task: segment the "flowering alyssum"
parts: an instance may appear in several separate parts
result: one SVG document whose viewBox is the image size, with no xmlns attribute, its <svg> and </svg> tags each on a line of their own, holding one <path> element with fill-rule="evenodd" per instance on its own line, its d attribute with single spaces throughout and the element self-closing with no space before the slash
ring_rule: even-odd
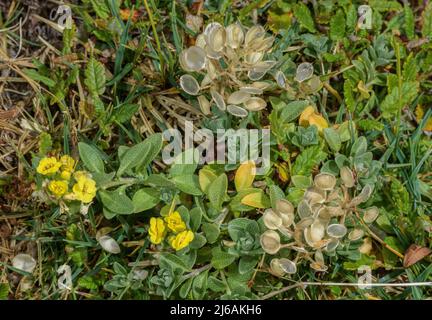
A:
<svg viewBox="0 0 432 320">
<path fill-rule="evenodd" d="M 150 220 L 150 224 L 148 232 L 151 243 L 156 244 L 161 244 L 169 232 L 168 242 L 172 248 L 178 251 L 187 247 L 194 238 L 194 233 L 190 230 L 188 230 L 186 224 L 178 211 L 169 212 L 165 219 L 152 217 Z"/>
<path fill-rule="evenodd" d="M 48 196 L 57 201 L 61 200 L 68 201 L 79 201 L 83 204 L 87 204 L 91 202 L 96 195 L 97 188 L 96 183 L 88 172 L 84 171 L 78 171 L 74 172 L 76 167 L 77 163 L 73 158 L 68 155 L 64 155 L 59 158 L 53 156 L 44 158 L 39 161 L 36 171 L 45 178 L 45 179 L 42 185 L 46 190 Z"/>
</svg>

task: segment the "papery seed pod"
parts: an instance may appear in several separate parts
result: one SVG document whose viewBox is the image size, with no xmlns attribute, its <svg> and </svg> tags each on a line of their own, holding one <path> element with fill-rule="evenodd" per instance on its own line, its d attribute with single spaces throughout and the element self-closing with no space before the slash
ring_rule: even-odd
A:
<svg viewBox="0 0 432 320">
<path fill-rule="evenodd" d="M 316 175 L 314 179 L 314 183 L 315 187 L 319 188 L 319 189 L 328 191 L 333 190 L 336 184 L 336 179 L 334 175 L 326 173 L 321 173 L 317 175 Z"/>
<path fill-rule="evenodd" d="M 205 49 L 207 57 L 208 58 L 217 60 L 223 57 L 223 51 L 218 52 L 213 50 L 210 46 L 206 45 L 204 49 Z"/>
<path fill-rule="evenodd" d="M 257 68 L 252 68 L 248 73 L 248 78 L 253 81 L 255 81 L 259 80 L 264 77 L 267 72 L 267 70 L 265 70 Z"/>
<path fill-rule="evenodd" d="M 225 28 L 221 25 L 217 23 L 212 23 L 208 26 L 207 26 L 204 32 L 205 37 L 207 46 L 211 49 L 211 51 L 217 52 L 221 52 L 224 49 L 226 41 L 226 33 Z"/>
<path fill-rule="evenodd" d="M 200 87 L 198 83 L 195 78 L 190 75 L 186 74 L 180 77 L 180 85 L 183 90 L 187 93 L 191 95 L 196 95 L 199 93 L 200 89 Z"/>
<path fill-rule="evenodd" d="M 355 184 L 354 174 L 353 173 L 349 167 L 345 166 L 340 169 L 340 176 L 343 183 L 347 188 L 352 188 Z"/>
<path fill-rule="evenodd" d="M 239 24 L 235 23 L 230 25 L 226 27 L 226 42 L 229 47 L 233 49 L 235 49 L 239 48 L 242 44 L 244 40 L 244 33 L 242 28 Z"/>
<path fill-rule="evenodd" d="M 314 258 L 316 262 L 323 265 L 325 263 L 323 254 L 321 250 L 317 250 L 314 255 Z"/>
<path fill-rule="evenodd" d="M 223 96 L 213 88 L 211 88 L 210 91 L 212 97 L 216 105 L 219 109 L 223 111 L 226 110 L 226 105 Z"/>
<path fill-rule="evenodd" d="M 285 273 L 285 272 L 282 268 L 278 258 L 273 258 L 270 262 L 270 272 L 279 277 L 282 277 Z"/>
<path fill-rule="evenodd" d="M 308 252 L 304 247 L 296 246 L 291 246 L 290 248 L 295 251 L 301 253 L 308 253 Z"/>
<path fill-rule="evenodd" d="M 370 224 L 374 222 L 377 218 L 379 214 L 379 210 L 377 207 L 373 206 L 365 210 L 363 217 L 363 221 L 367 224 Z"/>
<path fill-rule="evenodd" d="M 36 261 L 33 257 L 28 254 L 17 254 L 12 260 L 12 266 L 17 269 L 30 273 L 35 269 L 36 265 Z"/>
<path fill-rule="evenodd" d="M 279 234 L 275 231 L 273 230 L 267 230 L 261 235 L 260 240 L 261 245 L 264 251 L 269 254 L 275 254 L 279 251 L 281 246 L 280 243 L 280 238 Z"/>
<path fill-rule="evenodd" d="M 337 205 L 338 205 L 342 202 L 343 202 L 344 197 L 343 192 L 340 187 L 336 187 L 336 188 L 328 193 L 327 197 L 326 202 L 330 203 L 331 202 Z"/>
<path fill-rule="evenodd" d="M 245 37 L 245 45 L 246 47 L 251 45 L 252 43 L 257 41 L 257 39 L 261 39 L 264 38 L 265 34 L 265 30 L 262 26 L 258 25 L 255 25 L 248 30 Z"/>
<path fill-rule="evenodd" d="M 280 260 L 279 258 L 279 263 L 282 270 L 287 274 L 294 274 L 297 272 L 297 268 L 295 263 L 294 262 L 290 260 L 285 258 L 281 258 Z"/>
<path fill-rule="evenodd" d="M 270 36 L 258 41 L 252 46 L 250 47 L 257 51 L 265 51 L 269 50 L 272 46 L 275 38 Z"/>
<path fill-rule="evenodd" d="M 365 185 L 359 195 L 353 198 L 349 204 L 350 207 L 354 207 L 357 206 L 362 203 L 366 202 L 370 197 L 372 193 L 373 189 L 374 188 L 370 185 L 368 184 L 366 185 Z"/>
<path fill-rule="evenodd" d="M 199 34 L 196 39 L 195 44 L 195 46 L 197 46 L 203 49 L 206 47 L 206 42 L 204 34 Z"/>
<path fill-rule="evenodd" d="M 185 64 L 189 69 L 188 71 L 198 71 L 204 68 L 206 64 L 206 52 L 201 48 L 197 46 L 192 46 L 187 49 L 184 52 L 183 60 Z"/>
<path fill-rule="evenodd" d="M 210 103 L 207 98 L 203 95 L 197 97 L 201 111 L 206 115 L 210 115 L 211 114 L 210 109 Z"/>
<path fill-rule="evenodd" d="M 259 52 L 254 52 L 249 54 L 244 57 L 244 61 L 246 64 L 253 65 L 257 64 L 259 62 L 263 59 L 264 55 L 263 53 Z"/>
<path fill-rule="evenodd" d="M 301 230 L 306 228 L 310 226 L 314 222 L 314 218 L 310 217 L 305 217 L 300 220 L 296 225 L 296 228 Z"/>
<path fill-rule="evenodd" d="M 263 94 L 263 90 L 262 89 L 250 86 L 244 86 L 246 87 L 241 87 L 240 90 L 242 92 L 249 93 L 247 94 L 259 95 Z"/>
<path fill-rule="evenodd" d="M 327 227 L 327 233 L 330 237 L 337 238 L 341 238 L 345 236 L 347 232 L 347 228 L 342 224 L 332 224 Z"/>
<path fill-rule="evenodd" d="M 364 231 L 360 229 L 353 229 L 348 235 L 348 239 L 352 241 L 355 241 L 361 239 L 364 235 Z"/>
<path fill-rule="evenodd" d="M 310 217 L 312 214 L 312 210 L 309 204 L 306 200 L 302 199 L 304 200 L 300 201 L 297 207 L 297 212 L 300 217 L 301 218 Z"/>
<path fill-rule="evenodd" d="M 321 207 L 317 212 L 316 217 L 322 220 L 324 220 L 328 222 L 332 217 L 332 216 L 331 212 L 327 206 L 321 206 Z"/>
<path fill-rule="evenodd" d="M 313 66 L 311 63 L 305 62 L 298 65 L 300 66 L 297 67 L 295 79 L 300 82 L 302 82 L 312 77 L 314 71 Z"/>
<path fill-rule="evenodd" d="M 310 227 L 310 236 L 312 241 L 315 242 L 322 240 L 325 234 L 325 228 L 321 221 L 317 219 L 314 222 Z"/>
<path fill-rule="evenodd" d="M 253 97 L 249 99 L 244 103 L 244 106 L 247 110 L 252 111 L 259 111 L 265 108 L 266 106 L 266 101 L 261 98 L 255 97 Z"/>
<path fill-rule="evenodd" d="M 271 86 L 270 83 L 263 81 L 256 81 L 251 84 L 251 86 L 255 88 L 260 89 L 263 91 L 267 89 Z"/>
<path fill-rule="evenodd" d="M 328 270 L 328 267 L 326 265 L 315 262 L 312 262 L 310 265 L 310 267 L 316 271 L 320 272 L 324 272 Z"/>
<path fill-rule="evenodd" d="M 241 107 L 234 105 L 228 105 L 227 107 L 227 111 L 231 114 L 237 117 L 242 118 L 247 117 L 248 115 L 248 111 Z"/>
<path fill-rule="evenodd" d="M 280 199 L 276 201 L 275 208 L 278 213 L 283 214 L 289 214 L 294 213 L 294 209 L 295 211 L 293 204 L 289 201 L 285 199 Z"/>
<path fill-rule="evenodd" d="M 327 211 L 330 213 L 332 217 L 336 217 L 343 216 L 346 212 L 339 206 L 327 206 Z"/>
<path fill-rule="evenodd" d="M 336 250 L 340 243 L 338 239 L 333 239 L 326 245 L 325 250 L 328 252 L 332 252 Z"/>
<path fill-rule="evenodd" d="M 279 70 L 278 70 L 275 75 L 275 79 L 277 84 L 280 88 L 285 88 L 286 86 L 286 78 L 283 72 Z"/>
<path fill-rule="evenodd" d="M 266 209 L 263 215 L 263 220 L 264 224 L 268 229 L 275 230 L 279 229 L 282 225 L 282 219 L 279 214 L 278 214 L 271 209 Z"/>
<path fill-rule="evenodd" d="M 231 94 L 228 98 L 227 103 L 236 105 L 244 103 L 250 99 L 251 98 L 250 94 L 240 90 L 241 91 L 236 91 Z"/>
<path fill-rule="evenodd" d="M 206 63 L 206 68 L 208 77 L 212 80 L 216 79 L 218 77 L 217 70 L 214 64 L 215 63 L 211 61 L 213 60 L 208 59 Z"/>
<path fill-rule="evenodd" d="M 98 240 L 99 243 L 104 250 L 112 254 L 117 254 L 121 252 L 121 250 L 118 244 L 112 237 L 105 235 L 106 236 L 101 236 Z"/>
<path fill-rule="evenodd" d="M 312 205 L 318 203 L 324 203 L 326 199 L 326 195 L 325 191 L 322 190 L 315 187 L 311 187 L 307 189 L 303 197 L 307 201 Z"/>
</svg>

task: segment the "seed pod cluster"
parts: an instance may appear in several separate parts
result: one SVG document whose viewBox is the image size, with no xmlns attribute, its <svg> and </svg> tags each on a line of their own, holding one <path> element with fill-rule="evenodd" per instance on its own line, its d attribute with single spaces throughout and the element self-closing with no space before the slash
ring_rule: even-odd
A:
<svg viewBox="0 0 432 320">
<path fill-rule="evenodd" d="M 273 208 L 267 209 L 263 214 L 263 222 L 267 229 L 261 236 L 261 246 L 266 253 L 279 256 L 272 259 L 270 263 L 270 271 L 277 276 L 296 272 L 296 264 L 302 260 L 310 261 L 310 267 L 316 271 L 326 271 L 328 268 L 325 263 L 324 253 L 332 256 L 338 247 L 347 245 L 351 242 L 363 239 L 365 235 L 362 225 L 374 223 L 379 213 L 378 207 L 370 207 L 362 210 L 357 207 L 369 199 L 373 191 L 373 187 L 367 183 L 353 198 L 357 185 L 353 172 L 349 167 L 341 167 L 339 178 L 329 173 L 319 173 L 314 178 L 313 185 L 307 189 L 297 207 L 285 199 L 278 200 Z M 297 254 L 294 261 L 280 256 L 294 250 Z M 288 239 L 287 243 L 281 243 L 282 239 Z"/>
<path fill-rule="evenodd" d="M 181 52 L 179 60 L 181 67 L 188 73 L 180 77 L 180 86 L 186 93 L 196 96 L 203 114 L 211 114 L 210 109 L 212 102 L 218 108 L 237 117 L 246 117 L 248 113 L 261 110 L 266 107 L 266 101 L 259 96 L 270 86 L 267 82 L 261 81 L 267 73 L 277 62 L 272 60 L 265 60 L 266 55 L 271 49 L 275 38 L 268 36 L 263 26 L 257 25 L 247 29 L 238 22 L 225 27 L 214 21 L 206 26 L 203 33 L 197 37 L 195 45 L 188 48 Z"/>
</svg>

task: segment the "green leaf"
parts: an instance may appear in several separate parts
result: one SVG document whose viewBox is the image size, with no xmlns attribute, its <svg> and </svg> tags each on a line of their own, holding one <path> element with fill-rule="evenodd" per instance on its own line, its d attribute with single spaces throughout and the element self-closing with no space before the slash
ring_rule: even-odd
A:
<svg viewBox="0 0 432 320">
<path fill-rule="evenodd" d="M 94 10 L 99 18 L 106 20 L 110 17 L 110 11 L 108 6 L 106 5 L 104 0 L 90 0 Z"/>
<path fill-rule="evenodd" d="M 283 191 L 278 185 L 274 184 L 274 185 L 269 186 L 269 194 L 271 206 L 272 208 L 276 208 L 276 202 L 281 199 L 285 199 L 285 195 Z"/>
<path fill-rule="evenodd" d="M 301 100 L 303 101 L 295 101 L 287 104 L 282 108 L 280 109 L 279 114 L 279 121 L 282 123 L 286 123 L 291 122 L 298 118 L 302 112 L 310 103 L 305 100 Z"/>
<path fill-rule="evenodd" d="M 308 7 L 303 3 L 299 3 L 294 5 L 294 15 L 302 26 L 306 28 L 309 32 L 314 33 L 316 30 L 314 25 L 314 21 Z"/>
<path fill-rule="evenodd" d="M 344 12 L 340 9 L 335 13 L 337 14 L 333 15 L 330 21 L 330 38 L 333 40 L 340 40 L 344 38 L 345 34 L 345 27 L 346 23 L 345 16 Z"/>
<path fill-rule="evenodd" d="M 136 213 L 144 211 L 152 208 L 156 206 L 160 201 L 160 194 L 159 190 L 152 188 L 143 188 L 134 193 L 132 200 L 134 207 L 134 213 Z"/>
<path fill-rule="evenodd" d="M 326 159 L 327 155 L 324 151 L 321 150 L 320 146 L 312 146 L 305 149 L 301 154 L 297 156 L 292 169 L 292 175 L 310 175 L 313 167 L 317 165 L 322 161 Z"/>
<path fill-rule="evenodd" d="M 23 69 L 23 71 L 27 76 L 33 80 L 38 81 L 36 82 L 41 82 L 50 88 L 55 86 L 57 83 L 53 79 L 46 77 L 42 75 L 37 71 L 33 69 Z"/>
<path fill-rule="evenodd" d="M 352 83 L 348 78 L 344 83 L 343 85 L 344 91 L 344 99 L 348 110 L 352 112 L 354 111 L 356 104 L 353 94 L 353 87 L 354 87 Z"/>
<path fill-rule="evenodd" d="M 175 176 L 171 179 L 176 185 L 179 190 L 187 194 L 195 195 L 197 196 L 202 195 L 202 192 L 200 188 L 199 183 L 198 176 L 196 175 L 191 175 L 185 174 L 187 175 L 181 175 Z"/>
<path fill-rule="evenodd" d="M 385 0 L 387 1 L 377 0 L 369 0 L 369 5 L 372 9 L 380 12 L 397 11 L 401 10 L 402 8 L 401 4 L 396 1 L 391 1 Z"/>
<path fill-rule="evenodd" d="M 242 256 L 239 261 L 239 273 L 241 274 L 245 274 L 253 270 L 259 261 L 259 257 L 247 256 Z"/>
<path fill-rule="evenodd" d="M 311 176 L 309 176 L 295 175 L 291 177 L 291 180 L 294 186 L 298 188 L 305 189 L 311 186 L 312 185 L 312 181 Z"/>
<path fill-rule="evenodd" d="M 409 4 L 405 4 L 404 7 L 404 29 L 407 36 L 410 40 L 414 39 L 415 35 L 415 21 L 414 14 Z"/>
<path fill-rule="evenodd" d="M 228 232 L 232 240 L 236 242 L 240 239 L 240 234 L 246 229 L 249 224 L 253 223 L 253 221 L 249 219 L 245 218 L 238 218 L 230 221 L 228 225 Z"/>
<path fill-rule="evenodd" d="M 186 280 L 180 288 L 179 291 L 179 295 L 182 299 L 186 299 L 190 291 L 192 286 L 193 278 L 190 278 Z"/>
<path fill-rule="evenodd" d="M 220 174 L 210 185 L 208 191 L 208 195 L 210 202 L 215 209 L 220 210 L 224 201 L 226 197 L 228 184 L 228 180 L 226 174 Z"/>
<path fill-rule="evenodd" d="M 178 270 L 182 271 L 180 272 L 190 271 L 190 269 L 182 258 L 174 254 L 168 253 L 162 253 L 160 256 L 160 267 L 167 267 L 171 269 L 174 273 Z"/>
<path fill-rule="evenodd" d="M 196 232 L 199 228 L 201 224 L 203 213 L 201 208 L 199 207 L 194 207 L 190 212 L 190 227 L 192 231 Z"/>
<path fill-rule="evenodd" d="M 126 215 L 134 213 L 134 205 L 131 199 L 123 193 L 118 189 L 114 191 L 109 191 L 101 190 L 98 192 L 100 196 L 102 202 L 105 207 L 110 211 L 114 213 L 119 214 Z"/>
<path fill-rule="evenodd" d="M 422 26 L 422 33 L 423 37 L 431 37 L 432 35 L 432 3 L 430 0 L 423 11 L 422 16 L 423 25 Z"/>
<path fill-rule="evenodd" d="M 338 152 L 340 149 L 342 145 L 342 143 L 339 135 L 336 130 L 330 127 L 331 128 L 325 128 L 323 131 L 325 139 L 329 146 L 333 151 Z"/>
<path fill-rule="evenodd" d="M 219 269 L 223 269 L 228 266 L 232 264 L 235 260 L 236 256 L 224 251 L 223 252 L 221 248 L 217 247 L 216 247 L 212 249 L 212 256 L 211 263 L 214 268 Z"/>
<path fill-rule="evenodd" d="M 391 92 L 391 93 L 387 95 L 381 104 L 381 110 L 384 118 L 388 118 L 387 119 L 395 117 L 402 108 L 406 105 L 410 104 L 414 100 L 417 95 L 419 84 L 415 81 L 407 81 L 402 83 L 402 92 L 403 93 L 399 94 L 399 87 L 394 87 Z"/>
<path fill-rule="evenodd" d="M 196 171 L 198 164 L 199 158 L 199 154 L 198 150 L 194 148 L 190 148 L 177 156 L 174 161 L 169 171 L 171 176 L 182 175 L 192 175 Z"/>
<path fill-rule="evenodd" d="M 226 289 L 225 283 L 221 280 L 220 280 L 213 276 L 210 276 L 208 279 L 208 288 L 213 291 L 216 292 L 224 292 Z"/>
<path fill-rule="evenodd" d="M 83 142 L 79 142 L 78 144 L 78 148 L 80 156 L 80 158 L 83 162 L 86 168 L 91 172 L 95 172 L 104 173 L 104 165 L 103 160 L 99 154 L 99 151 L 93 147 Z"/>
<path fill-rule="evenodd" d="M 139 110 L 140 106 L 137 104 L 124 104 L 119 107 L 119 108 L 115 110 L 114 117 L 115 121 L 122 123 L 129 121 L 135 113 Z"/>
<path fill-rule="evenodd" d="M 7 300 L 8 296 L 9 288 L 9 284 L 7 283 L 0 283 L 0 300 Z"/>
<path fill-rule="evenodd" d="M 192 290 L 192 294 L 194 299 L 203 299 L 203 298 L 207 291 L 208 270 L 207 270 L 203 272 L 202 272 L 195 277 L 193 281 Z"/>
<path fill-rule="evenodd" d="M 216 224 L 212 223 L 203 223 L 201 227 L 207 239 L 208 243 L 212 244 L 213 243 L 218 239 L 220 233 L 220 229 L 219 228 Z"/>
<path fill-rule="evenodd" d="M 85 83 L 89 91 L 93 96 L 97 96 L 103 94 L 105 90 L 106 78 L 104 66 L 101 62 L 97 61 L 94 57 L 91 57 L 87 65 L 85 72 Z"/>
</svg>

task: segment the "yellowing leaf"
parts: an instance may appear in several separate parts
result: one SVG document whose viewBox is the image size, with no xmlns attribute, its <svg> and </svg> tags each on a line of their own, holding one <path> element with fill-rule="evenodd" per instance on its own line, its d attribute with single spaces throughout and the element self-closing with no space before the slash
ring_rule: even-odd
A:
<svg viewBox="0 0 432 320">
<path fill-rule="evenodd" d="M 304 126 L 302 127 L 307 127 L 309 124 L 309 118 L 315 111 L 313 107 L 314 106 L 309 106 L 304 109 L 304 110 L 301 114 L 299 120 L 299 125 Z"/>
<path fill-rule="evenodd" d="M 243 190 L 250 187 L 252 184 L 254 180 L 256 173 L 256 167 L 254 161 L 249 161 L 242 163 L 238 169 L 235 176 L 235 182 L 236 190 L 239 191 Z"/>
<path fill-rule="evenodd" d="M 261 190 L 249 194 L 242 198 L 241 202 L 242 204 L 256 208 L 267 208 L 269 205 L 269 201 L 263 192 Z"/>
<path fill-rule="evenodd" d="M 415 110 L 416 118 L 416 119 L 419 124 L 422 120 L 424 116 L 425 110 L 424 112 L 424 107 L 420 105 L 418 105 Z M 425 125 L 423 129 L 425 131 L 432 131 L 432 117 L 430 118 L 429 118 Z"/>
<path fill-rule="evenodd" d="M 201 190 L 205 193 L 207 193 L 209 185 L 217 178 L 217 175 L 211 170 L 207 168 L 204 168 L 199 171 L 199 183 Z"/>
<path fill-rule="evenodd" d="M 324 130 L 322 129 L 328 128 L 328 124 L 324 117 L 321 117 L 323 116 L 316 114 L 314 114 L 309 117 L 309 125 L 315 125 L 320 133 Z"/>
</svg>

